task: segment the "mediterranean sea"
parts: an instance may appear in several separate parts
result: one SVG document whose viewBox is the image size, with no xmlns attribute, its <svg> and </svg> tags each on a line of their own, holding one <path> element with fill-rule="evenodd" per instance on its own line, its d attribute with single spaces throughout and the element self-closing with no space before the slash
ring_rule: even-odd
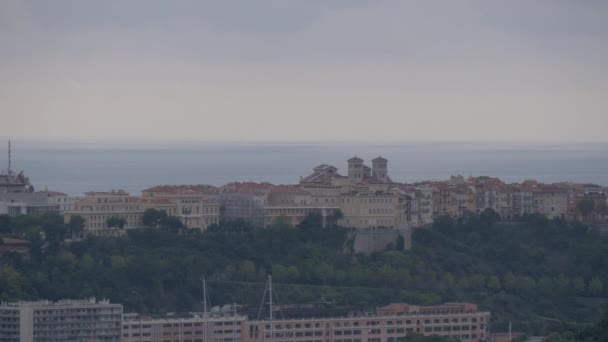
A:
<svg viewBox="0 0 608 342">
<path fill-rule="evenodd" d="M 23 170 L 37 190 L 61 191 L 73 195 L 80 195 L 84 192 L 123 189 L 137 196 L 143 189 L 160 184 L 209 184 L 218 186 L 233 181 L 265 181 L 277 184 L 295 184 L 318 164 L 330 164 L 336 166 L 341 174 L 347 174 L 346 160 L 355 155 L 363 159 L 370 167 L 372 158 L 383 156 L 389 160 L 389 174 L 395 182 L 415 182 L 425 180 L 446 180 L 451 175 L 475 176 L 486 175 L 500 178 L 507 182 L 518 182 L 528 179 L 536 179 L 543 182 L 572 181 L 608 185 L 608 144 L 495 144 L 459 143 L 350 144 L 262 143 L 247 144 L 241 143 L 143 143 L 127 142 L 115 143 L 88 141 L 28 141 L 12 140 L 13 171 Z M 0 159 L 0 168 L 7 169 L 6 156 Z"/>
</svg>

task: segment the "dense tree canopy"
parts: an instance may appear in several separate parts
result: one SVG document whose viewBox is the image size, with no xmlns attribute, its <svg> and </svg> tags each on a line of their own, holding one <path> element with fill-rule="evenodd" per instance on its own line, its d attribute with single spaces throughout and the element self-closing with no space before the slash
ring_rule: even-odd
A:
<svg viewBox="0 0 608 342">
<path fill-rule="evenodd" d="M 0 300 L 31 299 L 56 299 L 94 296 L 105 297 L 125 305 L 126 311 L 153 312 L 200 310 L 200 276 L 206 275 L 212 300 L 215 304 L 238 302 L 253 307 L 258 307 L 266 275 L 272 274 L 282 303 L 310 302 L 323 297 L 341 305 L 380 305 L 392 302 L 408 302 L 416 304 L 435 304 L 447 301 L 466 301 L 479 304 L 481 309 L 492 311 L 494 331 L 505 331 L 509 320 L 515 329 L 533 334 L 542 334 L 546 325 L 556 319 L 571 322 L 591 322 L 598 316 L 599 304 L 607 297 L 608 263 L 608 242 L 597 231 L 581 224 L 552 221 L 537 215 L 527 215 L 524 223 L 503 225 L 472 215 L 459 223 L 447 218 L 438 220 L 432 228 L 414 231 L 412 250 L 402 250 L 401 245 L 369 255 L 353 254 L 346 248 L 349 230 L 341 227 L 320 228 L 318 217 L 310 217 L 297 227 L 279 225 L 265 229 L 254 228 L 242 222 L 225 222 L 202 232 L 185 228 L 177 218 L 169 217 L 150 222 L 148 229 L 128 230 L 126 236 L 119 238 L 90 237 L 80 242 L 65 243 L 62 239 L 69 235 L 68 227 L 58 215 L 49 214 L 41 217 L 21 216 L 0 220 L 0 229 L 32 240 L 31 258 L 8 253 L 0 258 Z"/>
</svg>

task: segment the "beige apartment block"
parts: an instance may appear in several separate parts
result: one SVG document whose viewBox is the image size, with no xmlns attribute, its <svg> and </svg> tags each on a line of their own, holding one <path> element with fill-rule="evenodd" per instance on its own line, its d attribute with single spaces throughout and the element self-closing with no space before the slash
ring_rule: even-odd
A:
<svg viewBox="0 0 608 342">
<path fill-rule="evenodd" d="M 161 185 L 142 191 L 142 196 L 144 199 L 159 198 L 166 199 L 176 204 L 175 213 L 170 215 L 176 216 L 189 228 L 200 229 L 204 230 L 210 225 L 215 224 L 219 224 L 220 218 L 220 191 L 217 187 L 206 185 Z"/>
<path fill-rule="evenodd" d="M 82 216 L 85 220 L 85 233 L 89 233 L 100 236 L 118 236 L 124 234 L 124 230 L 129 229 L 142 227 L 142 216 L 145 209 L 140 197 L 132 197 L 129 193 L 121 190 L 106 192 L 87 192 L 84 197 L 75 202 L 72 210 L 67 210 L 64 214 L 65 223 L 69 222 L 72 216 L 77 215 Z M 123 218 L 126 222 L 124 229 L 109 228 L 106 220 L 112 217 Z"/>
<path fill-rule="evenodd" d="M 344 217 L 340 223 L 345 227 L 362 228 L 379 227 L 396 228 L 401 225 L 405 225 L 405 196 L 398 189 L 386 187 L 383 190 L 376 187 L 362 186 L 355 187 L 351 193 L 341 194 L 340 199 L 339 206 L 343 213 Z"/>
<path fill-rule="evenodd" d="M 467 342 L 488 341 L 490 334 L 489 325 L 491 313 L 478 310 L 476 305 L 464 303 L 449 303 L 435 306 L 417 306 L 405 304 L 393 304 L 380 308 L 374 313 L 355 313 L 350 317 L 316 318 L 261 320 L 248 320 L 246 316 L 221 314 L 196 314 L 192 317 L 152 319 L 126 314 L 123 326 L 123 342 L 200 342 L 207 341 L 230 342 L 262 342 L 266 341 L 283 342 L 394 342 L 408 334 L 414 334 L 448 336 Z"/>
<path fill-rule="evenodd" d="M 490 312 L 479 312 L 474 304 L 460 304 L 454 303 L 430 307 L 422 307 L 405 304 L 392 304 L 384 308 L 380 308 L 376 313 L 363 316 L 359 316 L 336 318 L 320 318 L 267 321 L 247 321 L 243 327 L 242 342 L 261 342 L 271 340 L 275 342 L 303 342 L 307 341 L 320 342 L 394 342 L 408 334 L 416 333 L 428 336 L 432 335 L 447 336 L 466 342 L 488 341 L 489 332 Z"/>
<path fill-rule="evenodd" d="M 329 215 L 333 215 L 339 208 L 338 206 L 324 203 L 319 205 L 313 198 L 311 193 L 295 186 L 274 186 L 269 192 L 264 205 L 264 225 L 267 226 L 279 223 L 293 225 L 299 225 L 309 214 L 319 214 L 322 219 L 322 225 L 325 226 Z"/>
<path fill-rule="evenodd" d="M 248 316 L 240 315 L 208 314 L 199 313 L 189 317 L 163 318 L 153 318 L 140 316 L 136 314 L 124 314 L 122 342 L 174 342 L 199 341 L 238 342 L 242 341 L 242 332 L 243 326 Z"/>
<path fill-rule="evenodd" d="M 565 218 L 568 214 L 568 191 L 565 189 L 560 187 L 548 185 L 540 185 L 533 192 L 533 197 L 534 203 L 537 208 L 537 212 L 545 216 L 550 219 L 559 218 Z"/>
</svg>

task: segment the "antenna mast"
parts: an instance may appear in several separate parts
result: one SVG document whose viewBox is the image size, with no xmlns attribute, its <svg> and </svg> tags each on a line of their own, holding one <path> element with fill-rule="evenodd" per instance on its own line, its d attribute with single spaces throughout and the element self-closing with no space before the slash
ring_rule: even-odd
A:
<svg viewBox="0 0 608 342">
<path fill-rule="evenodd" d="M 8 145 L 8 174 L 10 177 L 11 173 L 11 142 L 9 138 Z"/>
</svg>

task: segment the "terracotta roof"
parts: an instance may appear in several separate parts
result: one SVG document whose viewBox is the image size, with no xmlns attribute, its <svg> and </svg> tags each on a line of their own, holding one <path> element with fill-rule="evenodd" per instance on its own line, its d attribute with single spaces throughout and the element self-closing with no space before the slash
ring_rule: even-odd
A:
<svg viewBox="0 0 608 342">
<path fill-rule="evenodd" d="M 151 204 L 171 204 L 173 203 L 169 200 L 164 198 L 142 198 L 141 201 L 142 203 Z"/>
<path fill-rule="evenodd" d="M 28 245 L 32 243 L 28 240 L 18 239 L 14 238 L 2 237 L 4 238 L 0 238 L 1 239 L 2 239 L 4 245 L 9 245 L 26 244 Z"/>
<path fill-rule="evenodd" d="M 85 192 L 86 197 L 87 196 L 112 196 L 110 195 L 117 196 L 129 196 L 130 194 L 121 189 L 117 190 L 107 191 L 106 192 L 100 191 L 95 191 Z"/>
<path fill-rule="evenodd" d="M 222 193 L 232 193 L 255 194 L 261 194 L 266 192 L 275 186 L 273 184 L 266 182 L 259 183 L 253 182 L 232 182 L 224 185 L 219 188 Z"/>
<path fill-rule="evenodd" d="M 284 185 L 279 185 L 271 189 L 271 193 L 283 193 L 304 194 L 309 194 L 308 192 L 302 189 L 296 187 Z"/>
<path fill-rule="evenodd" d="M 155 192 L 169 194 L 215 194 L 219 192 L 219 190 L 217 187 L 209 185 L 160 185 L 141 191 L 144 192 Z"/>
</svg>

